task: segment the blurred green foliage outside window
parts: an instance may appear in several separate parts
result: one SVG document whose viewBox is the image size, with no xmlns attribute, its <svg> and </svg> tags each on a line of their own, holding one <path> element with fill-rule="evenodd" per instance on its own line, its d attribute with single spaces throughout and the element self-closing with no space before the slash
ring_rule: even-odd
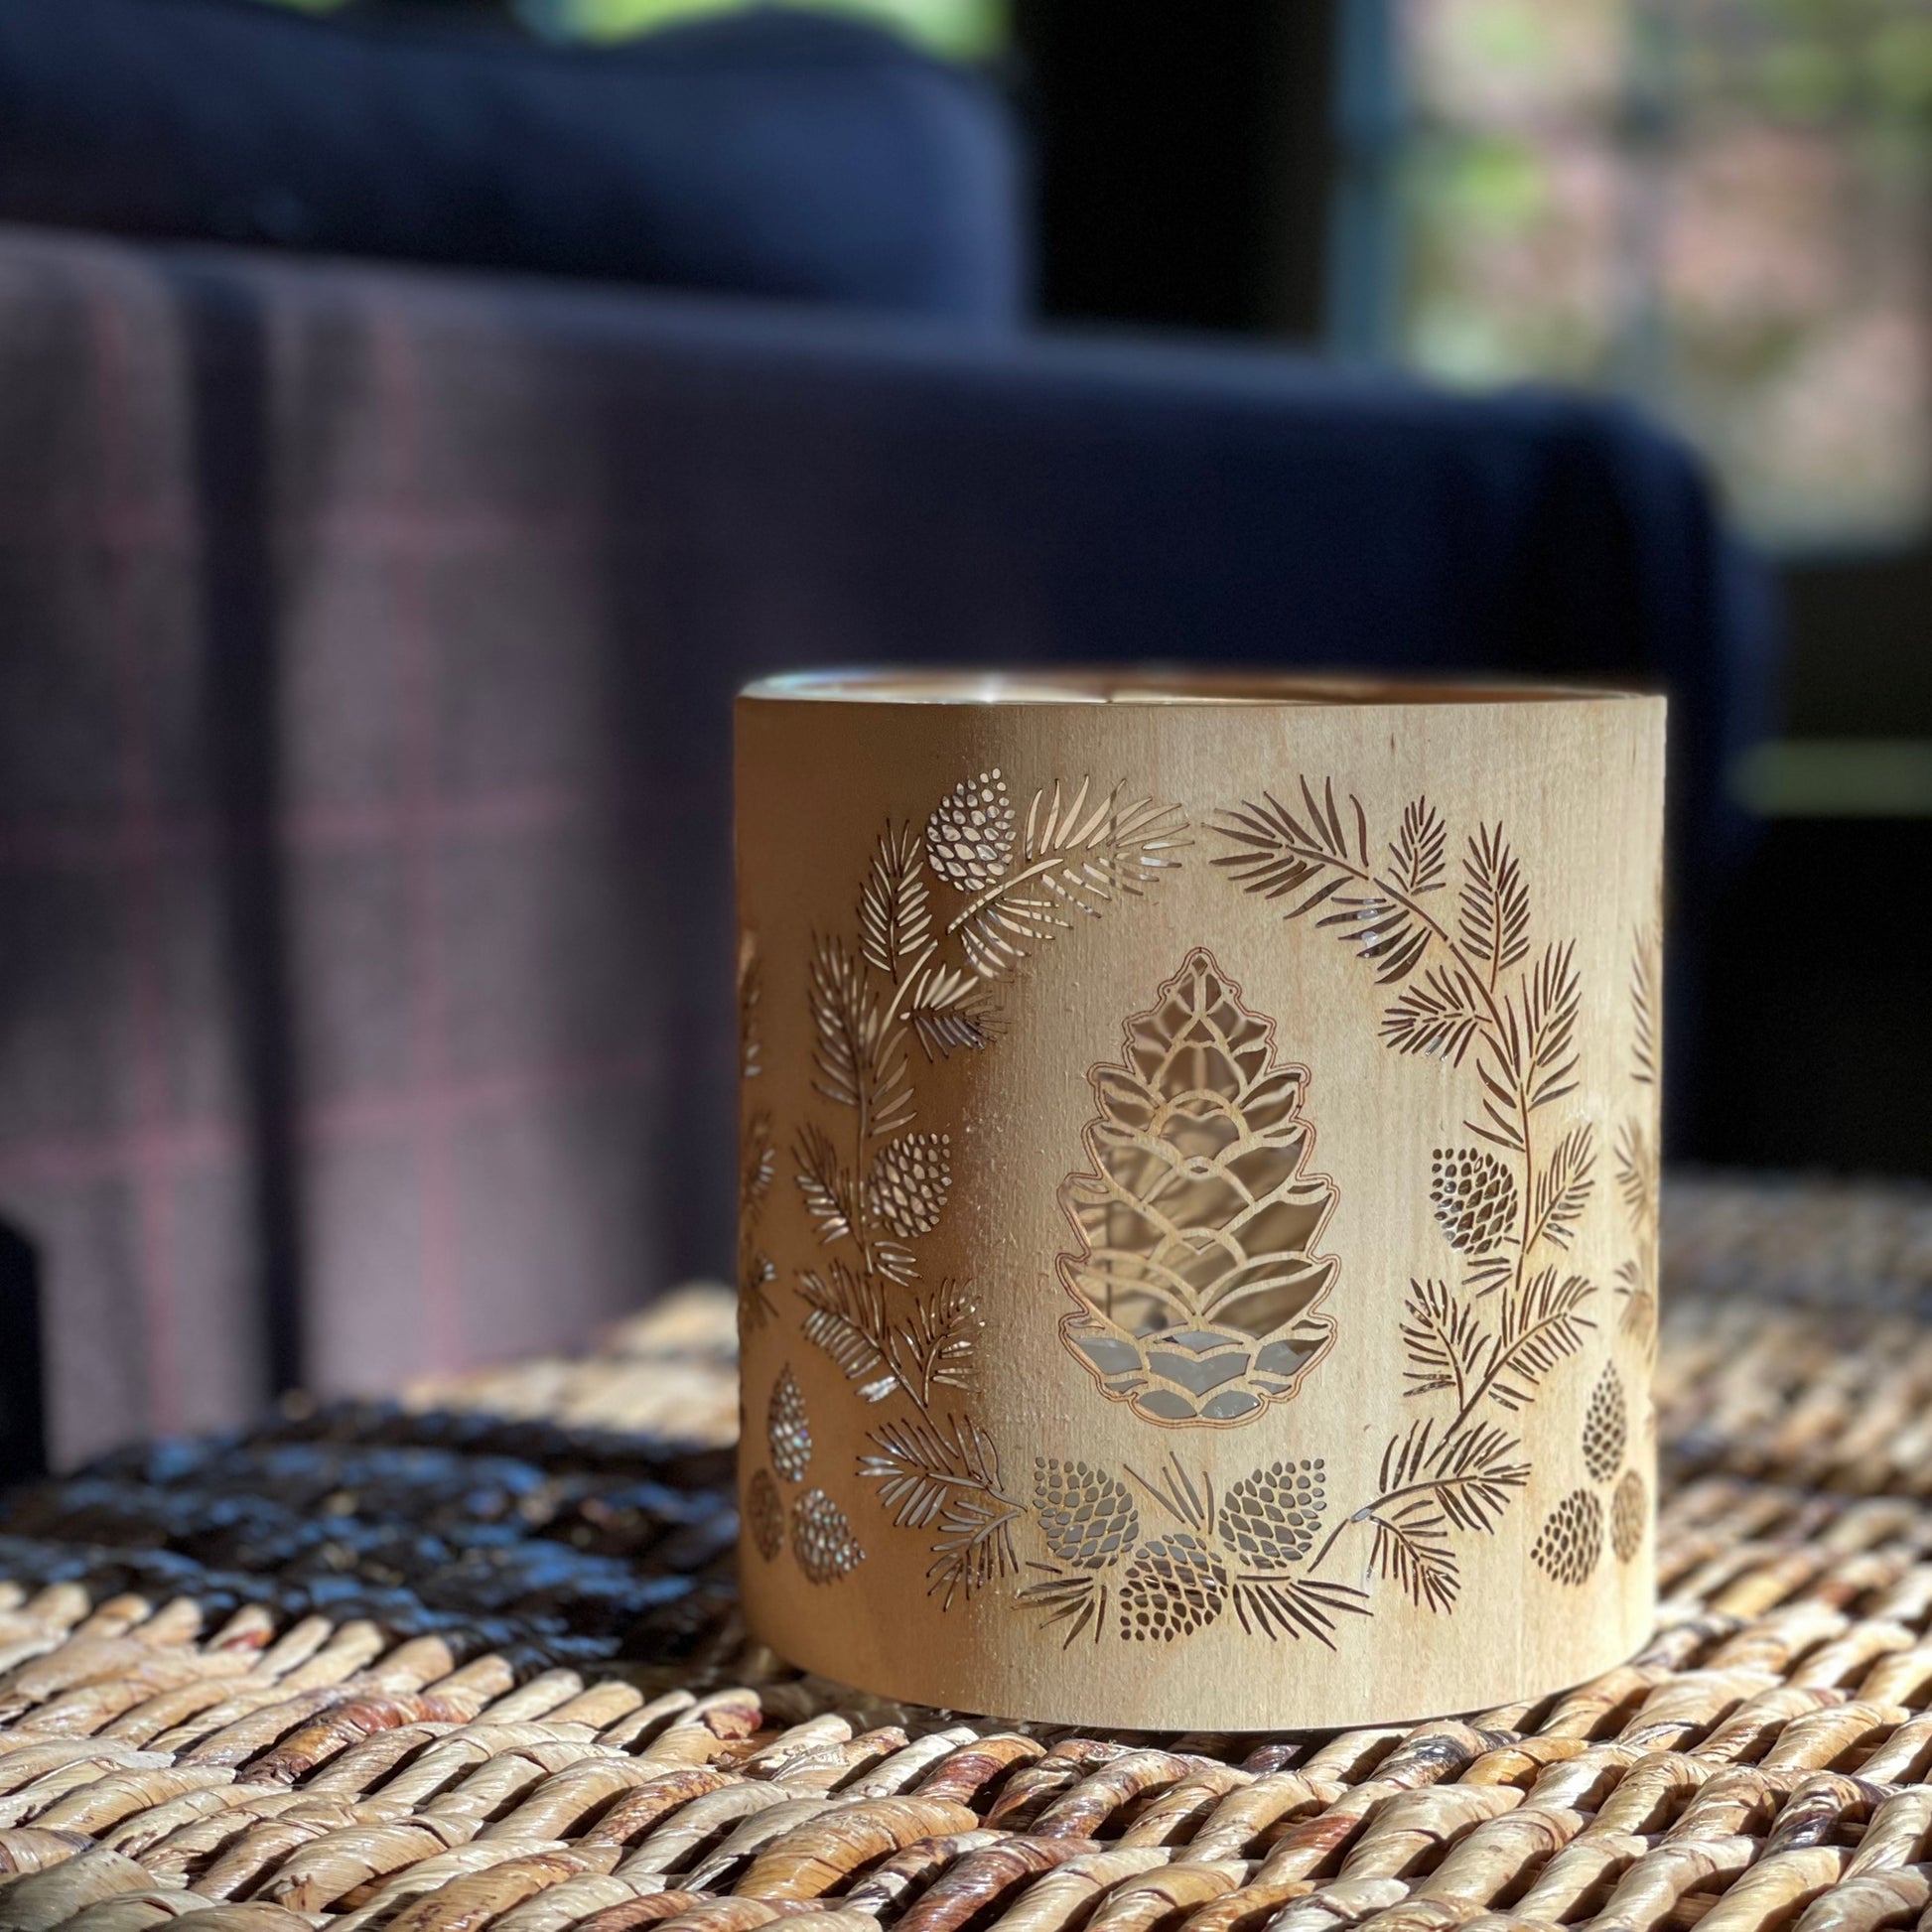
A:
<svg viewBox="0 0 1932 1932">
<path fill-rule="evenodd" d="M 864 20 L 893 30 L 941 59 L 981 60 L 1000 52 L 1008 42 L 1007 0 L 775 0 L 777 4 Z M 547 37 L 596 44 L 616 43 L 678 22 L 742 10 L 754 4 L 774 4 L 774 0 L 473 0 L 478 7 L 512 14 L 526 26 Z M 312 12 L 351 11 L 356 0 L 277 0 L 281 4 Z"/>
<path fill-rule="evenodd" d="M 1917 534 L 1932 514 L 1932 0 L 1395 0 L 1393 48 L 1399 91 L 1392 168 L 1395 349 L 1414 367 L 1466 384 L 1539 376 L 1619 388 L 1661 407 L 1708 450 L 1745 520 L 1770 540 L 1807 545 L 1878 542 Z"/>
</svg>

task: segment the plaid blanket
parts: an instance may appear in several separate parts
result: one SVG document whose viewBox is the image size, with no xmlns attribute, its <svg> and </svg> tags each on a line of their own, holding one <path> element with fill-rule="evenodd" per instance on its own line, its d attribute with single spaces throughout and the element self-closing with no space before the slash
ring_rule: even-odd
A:
<svg viewBox="0 0 1932 1932">
<path fill-rule="evenodd" d="M 54 1448 L 65 1462 L 127 1437 L 229 1424 L 292 1382 L 340 1396 L 571 1344 L 664 1280 L 729 1269 L 734 1189 L 728 699 L 743 678 L 782 663 L 881 658 L 1198 657 L 1629 675 L 1671 684 L 1679 866 L 1695 890 L 1722 852 L 1721 759 L 1751 723 L 1769 646 L 1752 576 L 1725 543 L 1697 471 L 1674 445 L 1610 410 L 1559 397 L 1452 400 L 1251 355 L 961 339 L 928 326 L 0 233 L 0 1211 L 42 1249 Z"/>
</svg>

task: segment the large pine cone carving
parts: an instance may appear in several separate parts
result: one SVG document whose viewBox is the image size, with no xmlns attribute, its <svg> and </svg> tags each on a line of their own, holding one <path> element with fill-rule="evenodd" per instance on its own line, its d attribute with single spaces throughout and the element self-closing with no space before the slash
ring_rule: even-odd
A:
<svg viewBox="0 0 1932 1932">
<path fill-rule="evenodd" d="M 1329 1176 L 1305 1172 L 1314 1133 L 1301 1114 L 1308 1069 L 1274 1061 L 1273 1023 L 1249 1010 L 1208 951 L 1195 949 L 1146 1012 L 1126 1023 L 1124 1062 L 1095 1069 L 1093 1083 L 1100 1110 L 1083 1135 L 1091 1169 L 1067 1177 L 1059 1201 L 1083 1246 L 1059 1258 L 1059 1276 L 1077 1310 L 1061 1321 L 1062 1340 L 1107 1395 L 1154 1423 L 1231 1425 L 1251 1421 L 1271 1402 L 1289 1399 L 1335 1338 L 1334 1320 L 1319 1311 L 1340 1264 L 1314 1251 L 1338 1196 Z"/>
</svg>

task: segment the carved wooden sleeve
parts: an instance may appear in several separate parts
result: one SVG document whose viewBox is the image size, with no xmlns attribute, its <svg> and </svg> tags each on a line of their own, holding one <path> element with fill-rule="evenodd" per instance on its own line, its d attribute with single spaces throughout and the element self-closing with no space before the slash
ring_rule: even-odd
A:
<svg viewBox="0 0 1932 1932">
<path fill-rule="evenodd" d="M 985 682 L 885 674 L 771 680 L 739 700 L 737 763 L 742 1073 L 743 1583 L 751 1629 L 798 1665 L 887 1696 L 1010 1717 L 1142 1728 L 1326 1727 L 1478 1710 L 1563 1689 L 1629 1656 L 1652 1621 L 1663 701 L 1615 693 L 1110 676 Z"/>
</svg>

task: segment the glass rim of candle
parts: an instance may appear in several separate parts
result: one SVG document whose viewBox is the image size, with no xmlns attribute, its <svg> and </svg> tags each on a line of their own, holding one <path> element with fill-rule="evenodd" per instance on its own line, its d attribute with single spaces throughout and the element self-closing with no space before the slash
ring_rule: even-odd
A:
<svg viewBox="0 0 1932 1932">
<path fill-rule="evenodd" d="M 1387 707 L 1640 701 L 1662 695 L 1642 687 L 1523 680 L 1494 676 L 1401 676 L 1342 671 L 1271 671 L 1232 667 L 1152 663 L 984 668 L 890 664 L 807 668 L 763 676 L 740 688 L 740 697 L 758 700 L 947 706 L 1085 706 L 1290 708 Z"/>
</svg>

